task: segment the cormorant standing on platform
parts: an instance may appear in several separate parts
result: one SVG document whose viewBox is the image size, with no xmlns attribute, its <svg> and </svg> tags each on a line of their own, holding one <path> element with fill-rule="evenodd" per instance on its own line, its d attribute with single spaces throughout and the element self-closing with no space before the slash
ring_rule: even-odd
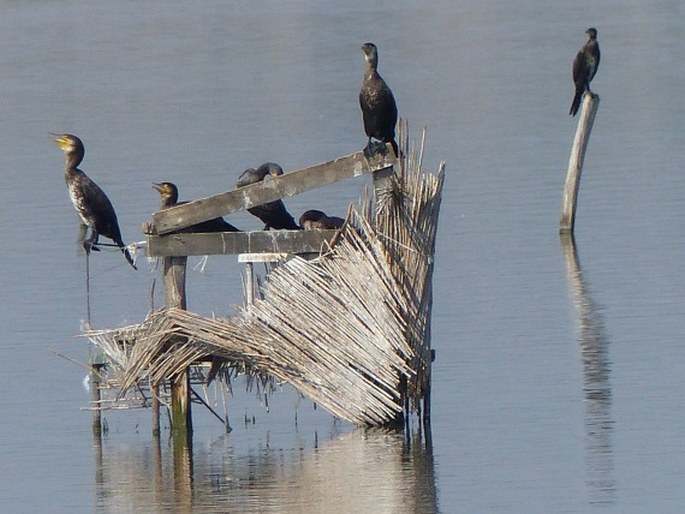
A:
<svg viewBox="0 0 685 514">
<path fill-rule="evenodd" d="M 338 229 L 342 227 L 345 221 L 343 218 L 332 216 L 327 216 L 323 211 L 317 210 L 308 210 L 302 214 L 299 220 L 300 227 L 304 230 L 323 230 Z"/>
<path fill-rule="evenodd" d="M 397 122 L 398 113 L 396 103 L 392 92 L 377 70 L 378 66 L 378 49 L 373 43 L 364 43 L 362 47 L 366 63 L 365 75 L 359 95 L 359 101 L 363 117 L 364 130 L 368 138 L 367 148 L 370 152 L 371 139 L 374 138 L 384 143 L 391 143 L 396 156 L 399 156 L 398 146 L 395 140 L 395 126 Z"/>
<path fill-rule="evenodd" d="M 222 217 L 218 217 L 185 228 L 178 231 L 180 233 L 195 233 L 218 232 L 237 232 L 241 230 L 227 222 Z M 186 202 L 178 202 L 178 189 L 176 185 L 170 182 L 163 182 L 161 183 L 153 183 L 153 188 L 157 190 L 161 197 L 161 202 L 160 211 L 173 206 L 188 203 Z"/>
<path fill-rule="evenodd" d="M 300 229 L 294 219 L 287 211 L 281 199 L 275 201 L 249 208 L 248 212 L 257 217 L 265 224 L 264 230 L 275 229 L 298 230 Z M 252 168 L 246 169 L 239 177 L 236 183 L 237 188 L 262 181 L 268 175 L 274 176 L 279 176 L 283 174 L 283 169 L 276 163 L 268 162 L 263 164 L 256 169 Z"/>
<path fill-rule="evenodd" d="M 573 80 L 575 84 L 575 93 L 569 114 L 575 116 L 580 106 L 583 95 L 586 91 L 591 92 L 589 85 L 596 73 L 598 69 L 600 61 L 600 51 L 597 39 L 597 30 L 594 28 L 588 28 L 585 33 L 588 35 L 588 40 L 578 53 L 573 63 Z"/>
<path fill-rule="evenodd" d="M 90 228 L 90 237 L 84 240 L 84 248 L 88 254 L 91 250 L 100 251 L 97 247 L 99 236 L 104 236 L 112 240 L 121 250 L 126 259 L 133 268 L 137 270 L 130 253 L 123 242 L 116 214 L 110 201 L 102 189 L 83 172 L 78 167 L 84 157 L 85 151 L 83 143 L 77 136 L 69 134 L 54 134 L 53 141 L 61 148 L 65 155 L 65 178 L 70 198 L 84 225 Z"/>
</svg>

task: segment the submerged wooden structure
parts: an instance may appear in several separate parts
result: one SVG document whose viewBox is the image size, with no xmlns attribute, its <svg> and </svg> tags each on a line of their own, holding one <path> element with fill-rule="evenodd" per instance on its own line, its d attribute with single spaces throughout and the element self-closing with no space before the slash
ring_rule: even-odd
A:
<svg viewBox="0 0 685 514">
<path fill-rule="evenodd" d="M 430 379 L 433 354 L 430 345 L 433 258 L 444 173 L 444 162 L 436 174 L 422 172 L 421 165 L 425 134 L 418 152 L 409 152 L 404 140 L 402 159 L 396 159 L 389 144 L 370 156 L 361 152 L 259 183 L 154 213 L 152 223 L 146 226 L 148 255 L 164 258 L 166 308 L 150 313 L 142 323 L 122 328 L 90 331 L 85 334 L 106 357 L 107 368 L 100 378 L 101 388 L 116 392 L 95 402 L 93 408 L 115 408 L 123 403 L 144 407 L 161 398 L 160 385 L 171 384 L 171 396 L 160 400 L 172 403 L 172 425 L 191 427 L 190 404 L 193 383 L 201 383 L 217 371 L 246 375 L 256 383 L 285 382 L 338 417 L 360 425 L 383 425 L 416 411 L 427 421 L 430 415 Z M 358 205 L 350 206 L 344 226 L 336 231 L 283 231 L 199 234 L 173 232 L 196 223 L 366 173 L 374 173 L 373 193 L 364 193 Z M 230 318 L 208 318 L 185 310 L 185 257 L 206 254 L 268 254 L 279 261 L 255 295 L 251 284 L 245 294 L 250 300 Z"/>
</svg>

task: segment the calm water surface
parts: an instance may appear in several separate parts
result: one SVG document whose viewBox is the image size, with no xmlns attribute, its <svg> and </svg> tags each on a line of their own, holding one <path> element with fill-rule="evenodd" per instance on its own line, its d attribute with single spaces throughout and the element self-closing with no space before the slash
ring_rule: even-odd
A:
<svg viewBox="0 0 685 514">
<path fill-rule="evenodd" d="M 263 3 L 238 7 L 225 2 L 204 2 L 201 7 L 163 2 L 4 2 L 0 7 L 3 185 L 0 189 L 1 285 L 0 503 L 3 512 L 525 512 L 682 512 L 685 508 L 685 368 L 684 189 L 685 8 L 681 1 L 576 2 L 561 7 L 539 0 L 507 2 L 345 2 L 345 6 L 304 1 Z M 365 143 L 356 98 L 362 74 L 361 43 L 372 40 L 380 47 L 380 69 L 416 134 L 422 124 L 430 127 L 426 163 L 430 171 L 443 159 L 448 166 L 436 259 L 433 341 L 438 356 L 434 369 L 432 445 L 421 444 L 420 435 L 358 429 L 337 421 L 285 388 L 265 403 L 237 383 L 229 407 L 233 431 L 227 435 L 212 417 L 196 409 L 194 447 L 183 474 L 174 474 L 173 452 L 164 436 L 159 447 L 151 441 L 148 411 L 107 413 L 108 434 L 100 441 L 92 439 L 81 363 L 87 361 L 87 342 L 76 338 L 86 317 L 85 264 L 76 244 L 77 220 L 64 189 L 61 154 L 46 133 L 70 131 L 83 137 L 88 152 L 82 167 L 106 190 L 116 207 L 126 241 L 142 240 L 140 228 L 159 204 L 150 182 L 173 180 L 187 199 L 228 190 L 243 169 L 273 159 L 288 171 L 356 151 Z M 575 123 L 567 115 L 572 93 L 570 65 L 588 26 L 598 27 L 603 61 L 592 88 L 602 97 L 583 173 L 575 246 L 557 236 L 562 186 Z M 91 258 L 92 325 L 112 327 L 140 321 L 150 307 L 150 288 L 159 271 L 139 255 L 140 271 L 132 272 L 119 254 L 105 251 Z M 189 272 L 189 307 L 198 312 L 225 314 L 240 300 L 237 259 L 212 257 L 203 271 Z M 341 216 L 366 183 L 360 180 L 286 200 L 293 214 L 317 207 Z M 242 213 L 230 220 L 243 228 L 258 228 L 257 221 Z"/>
</svg>

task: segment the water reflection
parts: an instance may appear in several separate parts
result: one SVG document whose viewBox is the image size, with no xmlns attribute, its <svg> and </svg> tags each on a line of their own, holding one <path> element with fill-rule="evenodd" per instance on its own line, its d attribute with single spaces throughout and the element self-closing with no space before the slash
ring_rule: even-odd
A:
<svg viewBox="0 0 685 514">
<path fill-rule="evenodd" d="M 562 235 L 561 239 L 566 263 L 567 277 L 574 300 L 579 330 L 578 340 L 583 364 L 584 381 L 586 442 L 586 480 L 589 490 L 591 504 L 614 504 L 616 490 L 612 438 L 613 420 L 611 416 L 611 408 L 612 398 L 610 380 L 610 363 L 608 355 L 609 342 L 600 308 L 592 298 L 586 281 L 583 277 L 578 258 L 575 241 L 572 235 Z"/>
<path fill-rule="evenodd" d="M 198 444 L 181 452 L 175 451 L 170 444 L 154 438 L 149 444 L 121 445 L 96 437 L 95 452 L 96 512 L 126 511 L 162 512 L 172 508 L 174 512 L 368 512 L 391 513 L 438 512 L 438 506 L 432 448 L 423 442 L 420 431 L 406 435 L 401 431 L 374 429 L 357 429 L 345 434 L 333 436 L 323 444 L 315 431 L 311 448 L 274 448 L 270 446 L 268 432 L 257 447 L 252 446 L 240 455 L 235 452 L 244 446 L 231 444 L 232 435 L 225 435 L 207 444 Z"/>
</svg>

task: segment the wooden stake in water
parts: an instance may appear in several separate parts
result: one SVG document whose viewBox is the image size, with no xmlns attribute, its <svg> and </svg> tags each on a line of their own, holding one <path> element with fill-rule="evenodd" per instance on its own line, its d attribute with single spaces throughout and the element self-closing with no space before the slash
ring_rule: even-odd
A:
<svg viewBox="0 0 685 514">
<path fill-rule="evenodd" d="M 584 96 L 569 163 L 563 195 L 559 233 L 573 233 L 577 203 L 577 198 L 585 153 L 600 100 L 598 96 L 587 91 Z"/>
<path fill-rule="evenodd" d="M 185 369 L 172 381 L 171 388 L 172 434 L 175 439 L 189 440 L 192 433 L 192 424 L 189 377 L 189 370 Z M 165 257 L 163 267 L 165 291 L 165 306 L 171 308 L 186 309 L 186 300 L 185 281 L 187 257 Z"/>
</svg>

